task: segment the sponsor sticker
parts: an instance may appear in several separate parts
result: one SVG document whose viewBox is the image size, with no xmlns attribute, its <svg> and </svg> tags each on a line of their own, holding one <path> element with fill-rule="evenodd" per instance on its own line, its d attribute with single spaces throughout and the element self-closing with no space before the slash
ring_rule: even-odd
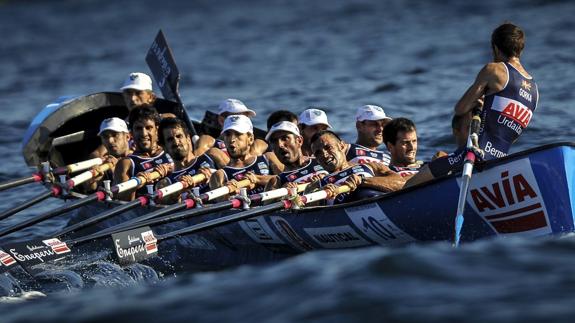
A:
<svg viewBox="0 0 575 323">
<path fill-rule="evenodd" d="M 403 244 L 415 241 L 417 240 L 415 239 L 395 225 L 386 215 L 377 203 L 372 203 L 355 207 L 350 207 L 344 209 L 350 219 L 359 230 L 371 240 L 382 245 L 392 245 Z"/>
<path fill-rule="evenodd" d="M 241 221 L 239 222 L 240 226 L 245 233 L 249 235 L 251 239 L 258 243 L 271 244 L 285 244 L 274 232 L 270 226 L 266 222 L 264 218 L 260 217 L 257 217 L 252 219 Z"/>
<path fill-rule="evenodd" d="M 2 250 L 0 250 L 0 262 L 3 266 L 8 267 L 14 265 L 16 262 L 16 260 L 9 254 Z"/>
<path fill-rule="evenodd" d="M 545 204 L 543 199 L 528 158 L 524 158 L 507 164 L 492 168 L 481 173 L 481 176 L 474 177 L 470 184 L 469 193 L 467 199 L 468 204 L 489 224 L 494 231 L 500 234 L 520 234 L 524 236 L 535 236 L 548 234 L 552 232 Z M 461 185 L 459 178 L 457 183 Z"/>
<path fill-rule="evenodd" d="M 303 229 L 316 243 L 325 248 L 350 248 L 370 245 L 371 243 L 362 238 L 352 227 L 345 225 L 341 226 L 312 228 L 305 228 Z"/>
<path fill-rule="evenodd" d="M 52 239 L 43 240 L 43 243 L 52 248 L 53 251 L 57 254 L 63 254 L 71 252 L 70 248 L 69 248 L 65 242 L 63 242 L 56 238 L 52 238 Z"/>
<path fill-rule="evenodd" d="M 157 254 L 158 250 L 157 245 L 157 240 L 149 227 L 145 227 L 112 234 L 112 238 L 115 250 L 116 259 L 120 265 L 125 265 L 140 261 L 151 257 Z"/>
</svg>

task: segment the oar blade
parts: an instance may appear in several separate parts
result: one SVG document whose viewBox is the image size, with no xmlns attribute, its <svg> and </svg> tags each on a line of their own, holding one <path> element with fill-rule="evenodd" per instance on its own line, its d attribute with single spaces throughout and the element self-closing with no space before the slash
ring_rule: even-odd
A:
<svg viewBox="0 0 575 323">
<path fill-rule="evenodd" d="M 54 262 L 65 258 L 71 250 L 66 243 L 55 238 L 50 239 L 41 239 L 4 245 L 2 248 L 6 251 L 2 254 L 0 254 L 0 263 L 4 258 L 6 262 L 11 262 L 10 257 L 16 261 L 29 273 L 34 275 L 42 271 L 44 271 L 38 266 L 47 262 Z"/>
<path fill-rule="evenodd" d="M 156 256 L 158 251 L 157 244 L 157 240 L 150 228 L 148 226 L 112 234 L 112 239 L 114 247 L 114 251 L 115 260 L 121 265 L 129 265 Z"/>
</svg>

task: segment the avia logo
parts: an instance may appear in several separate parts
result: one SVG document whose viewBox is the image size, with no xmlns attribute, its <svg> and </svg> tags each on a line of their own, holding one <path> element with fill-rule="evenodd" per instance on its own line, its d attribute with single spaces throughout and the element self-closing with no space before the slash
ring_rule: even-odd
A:
<svg viewBox="0 0 575 323">
<path fill-rule="evenodd" d="M 521 103 L 517 101 L 507 98 L 496 96 L 494 99 L 492 109 L 501 112 L 502 115 L 511 119 L 518 123 L 523 128 L 527 127 L 532 117 L 533 113 L 530 109 Z"/>
<path fill-rule="evenodd" d="M 537 230 L 550 233 L 549 223 L 546 213 L 546 209 L 528 159 L 524 159 L 510 164 L 497 167 L 481 174 L 480 181 L 472 184 L 468 201 L 477 213 L 483 217 L 492 227 L 495 231 L 501 234 L 517 233 Z M 513 167 L 513 163 L 523 165 L 521 168 Z"/>
<path fill-rule="evenodd" d="M 356 155 L 361 156 L 365 156 L 366 154 L 366 152 L 365 151 L 360 149 L 356 149 Z"/>
<path fill-rule="evenodd" d="M 532 88 L 531 82 L 525 81 L 527 80 L 522 80 L 521 87 L 528 91 L 531 91 L 531 86 Z"/>
</svg>

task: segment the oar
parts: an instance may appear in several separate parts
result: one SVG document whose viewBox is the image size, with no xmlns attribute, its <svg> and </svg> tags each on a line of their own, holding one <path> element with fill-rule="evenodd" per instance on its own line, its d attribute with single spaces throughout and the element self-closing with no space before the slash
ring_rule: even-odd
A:
<svg viewBox="0 0 575 323">
<path fill-rule="evenodd" d="M 112 217 L 137 207 L 149 205 L 149 198 L 146 196 L 140 196 L 135 200 L 94 216 L 70 226 L 54 234 L 56 237 L 60 237 L 64 235 L 101 222 Z M 176 193 L 188 187 L 190 183 L 185 181 L 180 181 L 170 185 L 156 191 L 155 196 L 159 199 Z M 174 212 L 186 208 L 186 206 L 193 207 L 193 205 L 189 206 L 190 201 L 185 203 L 167 207 L 156 211 L 161 214 L 168 214 L 166 212 Z M 207 178 L 202 174 L 193 175 L 191 180 L 195 183 L 200 183 Z"/>
<path fill-rule="evenodd" d="M 4 229 L 0 231 L 0 237 L 46 220 L 67 212 L 96 201 L 101 201 L 105 199 L 106 195 L 104 192 L 99 191 L 91 195 L 75 201 L 68 205 L 65 205 L 49 212 L 29 219 L 25 221 Z M 118 194 L 134 188 L 137 188 L 143 185 L 148 181 L 152 181 L 165 176 L 165 169 L 160 167 L 164 164 L 158 166 L 151 172 L 143 174 L 139 174 L 125 182 L 118 184 L 111 188 L 112 193 Z"/>
<path fill-rule="evenodd" d="M 465 157 L 462 175 L 460 192 L 458 201 L 457 212 L 455 219 L 454 246 L 458 248 L 460 241 L 462 228 L 464 221 L 464 211 L 470 182 L 473 170 L 474 163 L 476 159 L 475 153 L 473 152 L 473 148 L 477 146 L 479 128 L 481 123 L 480 112 L 482 111 L 477 108 L 473 110 L 473 117 L 470 124 L 470 128 L 466 146 L 467 150 Z"/>
<path fill-rule="evenodd" d="M 1 191 L 12 188 L 31 183 L 43 181 L 43 175 L 39 173 L 35 173 L 30 176 L 24 177 L 17 179 L 6 181 L 2 183 L 0 183 L 0 191 Z"/>
<path fill-rule="evenodd" d="M 232 198 L 230 200 L 214 204 L 201 208 L 196 208 L 188 211 L 175 214 L 170 214 L 180 210 L 193 208 L 196 204 L 195 199 L 187 199 L 184 204 L 174 205 L 137 218 L 138 221 L 129 221 L 101 231 L 91 235 L 74 240 L 74 243 L 97 239 L 118 232 L 132 229 L 143 226 L 155 226 L 178 221 L 193 217 L 215 212 L 223 211 L 234 208 L 240 208 L 245 201 L 239 198 Z M 248 197 L 251 203 L 261 203 L 270 200 L 288 196 L 289 190 L 285 188 L 279 188 L 271 191 L 255 194 Z M 302 192 L 308 184 L 308 183 L 298 185 L 297 192 Z"/>
<path fill-rule="evenodd" d="M 123 265 L 131 264 L 155 256 L 158 250 L 157 244 L 162 241 L 207 230 L 240 221 L 271 213 L 279 210 L 292 208 L 295 204 L 290 200 L 285 200 L 274 203 L 264 206 L 210 220 L 185 228 L 173 231 L 156 237 L 151 229 L 147 226 L 118 233 L 112 235 L 112 239 L 115 247 L 115 251 L 118 262 Z M 325 199 L 329 196 L 326 190 L 322 190 L 301 196 L 297 206 Z M 337 194 L 345 193 L 350 191 L 349 186 L 343 185 L 338 187 Z"/>
<path fill-rule="evenodd" d="M 71 174 L 76 172 L 81 171 L 103 164 L 103 159 L 98 157 L 96 158 L 90 159 L 85 161 L 74 163 L 66 166 L 58 167 L 52 171 L 56 175 L 58 175 Z"/>
<path fill-rule="evenodd" d="M 115 231 L 121 230 L 125 227 L 159 216 L 166 214 L 159 211 L 157 211 L 149 214 L 138 217 L 124 222 L 116 226 L 108 228 L 97 233 L 100 235 L 104 234 L 108 234 Z M 236 189 L 229 186 L 224 186 L 202 194 L 197 198 L 203 203 L 206 203 L 217 198 L 224 196 L 232 192 Z M 196 202 L 192 200 L 178 207 L 174 207 L 170 210 L 180 210 L 189 207 L 194 207 Z M 247 178 L 236 183 L 237 188 L 242 188 L 251 185 L 251 181 Z M 232 207 L 230 204 L 230 208 Z"/>
<path fill-rule="evenodd" d="M 61 188 L 55 184 L 49 191 L 45 192 L 30 200 L 13 208 L 0 213 L 0 220 L 4 219 L 23 210 L 44 200 L 49 197 L 58 197 L 61 193 Z M 102 165 L 94 167 L 94 169 L 87 171 L 68 180 L 64 186 L 68 190 L 79 184 L 87 181 L 93 178 L 98 174 L 106 171 L 111 168 L 114 164 L 108 163 Z"/>
</svg>

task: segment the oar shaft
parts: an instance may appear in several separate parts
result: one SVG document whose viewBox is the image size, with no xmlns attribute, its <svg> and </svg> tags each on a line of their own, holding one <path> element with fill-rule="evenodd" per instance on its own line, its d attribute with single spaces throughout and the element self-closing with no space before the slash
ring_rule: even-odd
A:
<svg viewBox="0 0 575 323">
<path fill-rule="evenodd" d="M 54 170 L 53 173 L 57 175 L 70 174 L 80 171 L 88 169 L 102 164 L 103 163 L 103 159 L 98 157 L 96 158 L 95 158 L 80 162 L 71 164 L 66 166 L 59 167 Z"/>
<path fill-rule="evenodd" d="M 135 200 L 114 208 L 110 210 L 89 218 L 83 221 L 77 223 L 73 225 L 69 226 L 58 232 L 53 235 L 59 237 L 86 227 L 92 225 L 99 223 L 105 220 L 122 213 L 140 206 L 144 206 L 148 204 L 149 200 L 146 196 L 141 196 Z"/>
<path fill-rule="evenodd" d="M 105 194 L 102 192 L 97 192 L 92 195 L 78 200 L 51 211 L 42 215 L 31 218 L 23 222 L 19 223 L 7 228 L 0 230 L 0 237 L 4 236 L 24 228 L 54 217 L 77 208 L 95 201 L 102 200 L 105 198 Z"/>
<path fill-rule="evenodd" d="M 1 191 L 19 186 L 35 182 L 40 182 L 43 178 L 44 177 L 40 174 L 36 173 L 31 176 L 29 176 L 21 178 L 0 183 L 0 191 Z"/>
<path fill-rule="evenodd" d="M 53 191 L 46 191 L 48 192 L 44 192 L 37 196 L 13 208 L 0 213 L 0 220 L 4 220 L 12 215 L 17 213 L 46 199 L 53 195 Z"/>
</svg>

